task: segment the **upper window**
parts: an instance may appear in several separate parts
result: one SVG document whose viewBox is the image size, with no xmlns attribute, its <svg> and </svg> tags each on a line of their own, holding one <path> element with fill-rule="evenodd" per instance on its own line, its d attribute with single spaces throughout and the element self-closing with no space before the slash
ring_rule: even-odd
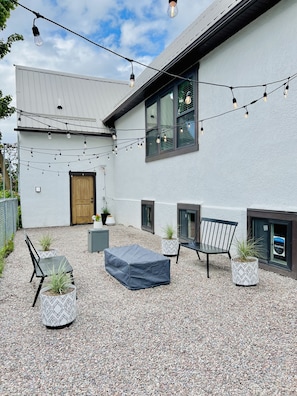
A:
<svg viewBox="0 0 297 396">
<path fill-rule="evenodd" d="M 197 121 L 197 98 L 197 94 L 193 80 L 197 80 L 196 72 L 188 76 L 186 80 L 176 82 L 176 84 L 161 93 L 146 103 L 146 160 L 149 161 L 194 151 L 198 149 L 197 129 L 196 125 Z"/>
</svg>

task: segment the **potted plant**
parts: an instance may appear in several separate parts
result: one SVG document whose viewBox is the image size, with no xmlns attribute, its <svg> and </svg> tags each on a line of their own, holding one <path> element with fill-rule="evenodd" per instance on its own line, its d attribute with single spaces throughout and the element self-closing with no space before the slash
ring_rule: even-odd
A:
<svg viewBox="0 0 297 396">
<path fill-rule="evenodd" d="M 102 208 L 102 211 L 101 216 L 103 225 L 107 224 L 106 223 L 106 219 L 109 214 L 110 216 L 109 208 L 108 210 L 107 204 L 106 206 Z"/>
<path fill-rule="evenodd" d="M 167 226 L 163 229 L 165 235 L 161 240 L 162 250 L 162 254 L 165 256 L 176 256 L 178 252 L 179 244 L 179 240 L 176 238 L 174 236 L 176 232 L 173 226 L 169 225 L 165 225 Z"/>
<path fill-rule="evenodd" d="M 115 225 L 115 221 L 114 217 L 110 214 L 108 215 L 107 216 L 106 221 L 106 225 Z"/>
<path fill-rule="evenodd" d="M 258 269 L 258 259 L 261 255 L 261 248 L 259 244 L 259 240 L 255 240 L 251 238 L 244 240 L 238 240 L 235 242 L 236 252 L 236 257 L 231 258 L 232 279 L 235 284 L 239 286 L 255 286 L 259 282 Z"/>
<path fill-rule="evenodd" d="M 41 311 L 42 323 L 49 328 L 62 328 L 71 324 L 76 319 L 76 286 L 72 283 L 73 281 L 72 274 L 65 272 L 65 261 L 62 261 L 59 266 L 57 271 L 54 272 L 48 277 L 46 286 L 42 288 L 40 292 L 41 306 Z"/>
<path fill-rule="evenodd" d="M 101 217 L 99 214 L 94 215 L 92 216 L 93 224 L 94 228 L 102 228 L 102 224 Z"/>
<path fill-rule="evenodd" d="M 53 248 L 51 248 L 51 245 L 53 241 L 53 237 L 51 235 L 47 234 L 45 234 L 38 241 L 41 248 L 42 249 L 38 251 L 40 258 L 49 258 L 57 255 L 57 250 Z"/>
</svg>

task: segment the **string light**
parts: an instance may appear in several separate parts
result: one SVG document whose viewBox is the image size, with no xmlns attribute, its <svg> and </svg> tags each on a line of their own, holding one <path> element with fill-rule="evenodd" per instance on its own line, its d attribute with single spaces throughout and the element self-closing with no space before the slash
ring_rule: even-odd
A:
<svg viewBox="0 0 297 396">
<path fill-rule="evenodd" d="M 267 88 L 265 84 L 265 90 L 263 96 L 264 103 L 265 102 L 267 102 L 267 91 L 266 93 Z"/>
<path fill-rule="evenodd" d="M 159 144 L 160 144 L 161 141 L 160 136 L 159 134 L 156 139 L 156 143 Z"/>
<path fill-rule="evenodd" d="M 288 78 L 288 80 L 286 84 L 285 85 L 284 93 L 284 97 L 287 98 L 289 87 L 289 79 L 291 78 Z"/>
<path fill-rule="evenodd" d="M 246 106 L 244 106 L 244 107 L 246 111 L 244 117 L 247 118 L 248 118 L 249 114 L 249 113 Z"/>
<path fill-rule="evenodd" d="M 190 105 L 192 101 L 191 94 L 190 90 L 189 92 L 188 90 L 185 100 L 185 104 Z"/>
<path fill-rule="evenodd" d="M 201 135 L 205 134 L 204 133 L 203 121 L 201 121 L 200 132 Z"/>
<path fill-rule="evenodd" d="M 36 14 L 36 18 L 33 19 L 33 25 L 32 30 L 34 38 L 34 42 L 37 46 L 41 46 L 43 43 L 43 41 L 40 35 L 38 27 L 35 24 L 35 20 L 41 16 L 37 13 Z"/>
<path fill-rule="evenodd" d="M 174 18 L 178 13 L 177 2 L 177 0 L 173 1 L 169 0 L 169 4 L 168 6 L 167 13 L 170 18 Z"/>
<path fill-rule="evenodd" d="M 233 87 L 230 87 L 231 92 L 233 97 L 233 108 L 236 109 L 237 109 L 238 106 L 237 101 L 234 95 L 233 91 Z"/>
<path fill-rule="evenodd" d="M 135 77 L 133 69 L 133 62 L 134 61 L 130 60 L 131 64 L 131 68 L 130 81 L 129 85 L 132 89 L 134 87 L 135 83 Z"/>
<path fill-rule="evenodd" d="M 67 134 L 66 135 L 69 140 L 71 137 L 71 135 L 68 129 L 68 123 L 64 124 L 66 125 Z"/>
<path fill-rule="evenodd" d="M 52 139 L 51 132 L 48 132 L 48 139 L 51 140 Z"/>
</svg>

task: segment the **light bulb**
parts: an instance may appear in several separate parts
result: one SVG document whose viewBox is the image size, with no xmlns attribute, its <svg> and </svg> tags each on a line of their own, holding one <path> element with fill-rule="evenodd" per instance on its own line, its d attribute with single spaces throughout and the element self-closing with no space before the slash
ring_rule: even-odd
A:
<svg viewBox="0 0 297 396">
<path fill-rule="evenodd" d="M 71 137 L 71 135 L 68 131 L 67 133 L 67 138 L 70 139 Z"/>
<path fill-rule="evenodd" d="M 177 2 L 177 0 L 175 1 L 171 1 L 169 0 L 169 3 L 167 13 L 170 18 L 174 18 L 178 13 Z"/>
<path fill-rule="evenodd" d="M 238 106 L 237 103 L 235 96 L 233 99 L 233 106 L 235 110 Z"/>
<path fill-rule="evenodd" d="M 135 75 L 132 73 L 130 76 L 130 81 L 129 85 L 132 89 L 134 87 L 135 83 Z"/>
<path fill-rule="evenodd" d="M 185 99 L 185 104 L 190 105 L 192 101 L 191 97 L 191 93 L 192 92 L 188 91 Z"/>
<path fill-rule="evenodd" d="M 263 95 L 263 98 L 264 102 L 267 102 L 267 92 L 265 91 Z"/>
<path fill-rule="evenodd" d="M 52 139 L 51 132 L 48 132 L 48 139 L 51 140 Z"/>
<path fill-rule="evenodd" d="M 158 134 L 156 141 L 157 144 L 161 143 L 160 142 L 160 136 Z"/>
<path fill-rule="evenodd" d="M 41 46 L 43 43 L 43 41 L 40 35 L 38 27 L 33 24 L 32 30 L 34 38 L 34 42 L 37 46 Z"/>
</svg>

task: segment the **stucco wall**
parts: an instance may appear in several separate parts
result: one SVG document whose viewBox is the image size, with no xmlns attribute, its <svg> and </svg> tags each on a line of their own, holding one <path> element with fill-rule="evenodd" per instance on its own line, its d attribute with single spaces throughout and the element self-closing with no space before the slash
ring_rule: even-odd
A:
<svg viewBox="0 0 297 396">
<path fill-rule="evenodd" d="M 112 212 L 114 206 L 113 199 L 114 194 L 113 187 L 113 159 L 108 160 L 106 152 L 111 152 L 112 143 L 111 138 L 102 138 L 86 137 L 87 146 L 84 150 L 84 136 L 73 136 L 68 140 L 65 135 L 53 135 L 52 139 L 48 141 L 47 134 L 24 132 L 19 134 L 19 148 L 21 156 L 19 186 L 21 196 L 22 218 L 24 228 L 57 226 L 65 226 L 70 225 L 70 180 L 69 171 L 76 172 L 96 172 L 96 206 L 99 213 L 104 203 L 103 197 L 105 197 Z M 37 193 L 34 187 L 41 187 L 41 192 Z M 106 175 L 104 180 L 103 164 L 105 168 Z M 94 154 L 99 154 L 99 158 L 94 158 Z M 98 148 L 99 144 L 103 147 Z"/>
<path fill-rule="evenodd" d="M 120 153 L 115 160 L 115 197 L 117 222 L 141 228 L 141 216 L 140 205 L 141 199 L 149 199 L 155 201 L 155 232 L 160 235 L 165 224 L 169 222 L 176 225 L 176 206 L 178 202 L 198 204 L 202 205 L 202 215 L 239 221 L 237 236 L 246 235 L 246 209 L 250 207 L 297 211 L 296 195 L 297 166 L 296 153 L 297 145 L 296 122 L 297 94 L 297 83 L 292 79 L 287 99 L 283 95 L 283 87 L 269 96 L 266 104 L 262 99 L 253 105 L 248 106 L 249 117 L 244 119 L 245 109 L 240 109 L 204 122 L 204 133 L 199 139 L 199 151 L 181 156 L 145 163 L 145 151 L 134 149 L 126 153 Z M 235 86 L 242 85 L 260 85 L 292 76 L 297 71 L 296 60 L 296 46 L 297 26 L 294 22 L 297 18 L 297 3 L 292 0 L 282 2 L 201 60 L 199 74 L 199 80 Z M 219 88 L 199 83 L 199 119 L 206 119 L 232 110 L 232 94 L 230 88 Z M 128 113 L 117 122 L 118 137 L 127 138 L 134 136 L 144 136 L 144 103 Z M 261 86 L 253 89 L 235 89 L 234 93 L 239 107 L 246 105 L 262 97 L 265 87 Z M 268 94 L 282 83 L 267 87 Z"/>
</svg>

